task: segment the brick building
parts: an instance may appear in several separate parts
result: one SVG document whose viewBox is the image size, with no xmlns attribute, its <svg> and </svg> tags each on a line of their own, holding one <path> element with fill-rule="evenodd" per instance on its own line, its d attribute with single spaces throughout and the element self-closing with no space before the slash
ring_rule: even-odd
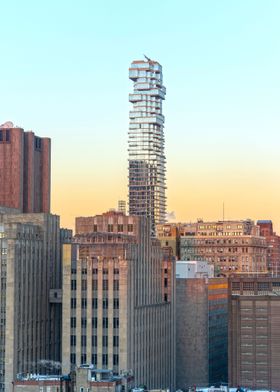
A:
<svg viewBox="0 0 280 392">
<path fill-rule="evenodd" d="M 241 385 L 246 388 L 257 389 L 280 390 L 280 278 L 265 277 L 243 278 L 235 277 L 229 279 L 229 292 L 230 296 L 229 305 L 229 386 Z"/>
<path fill-rule="evenodd" d="M 0 205 L 17 209 L 21 212 L 50 212 L 50 139 L 38 137 L 32 132 L 24 132 L 23 128 L 15 127 L 9 122 L 0 126 Z"/>
<path fill-rule="evenodd" d="M 267 251 L 267 259 L 268 271 L 274 276 L 280 276 L 280 236 L 276 234 L 273 230 L 273 224 L 271 220 L 260 220 L 256 222 L 260 229 L 260 235 L 266 238 L 267 246 L 268 246 Z"/>
</svg>

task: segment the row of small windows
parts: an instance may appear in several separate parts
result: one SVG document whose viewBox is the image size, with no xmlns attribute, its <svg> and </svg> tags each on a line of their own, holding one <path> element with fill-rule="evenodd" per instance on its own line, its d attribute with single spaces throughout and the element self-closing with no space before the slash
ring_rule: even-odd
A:
<svg viewBox="0 0 280 392">
<path fill-rule="evenodd" d="M 108 354 L 103 354 L 102 357 L 102 364 L 103 366 L 107 366 L 108 364 Z M 113 357 L 113 365 L 116 366 L 119 364 L 119 356 L 118 354 L 114 354 Z M 76 354 L 71 352 L 70 359 L 71 364 L 76 364 Z M 87 362 L 87 355 L 85 354 L 81 354 L 81 361 L 80 359 L 81 364 L 86 364 Z M 92 354 L 91 359 L 91 363 L 95 365 L 97 365 L 97 354 Z"/>
<path fill-rule="evenodd" d="M 91 337 L 91 341 L 92 347 L 97 347 L 98 338 L 96 334 Z M 72 346 L 76 346 L 77 340 L 77 336 L 75 335 L 71 335 L 70 338 L 70 345 Z M 108 347 L 108 335 L 103 335 L 102 338 L 102 346 L 104 347 Z M 81 347 L 86 347 L 87 345 L 87 337 L 86 335 L 82 335 L 81 338 Z M 113 347 L 119 347 L 119 336 L 115 336 L 114 334 L 113 339 Z"/>
<path fill-rule="evenodd" d="M 104 290 L 108 290 L 109 288 L 109 281 L 106 279 L 105 278 L 102 282 L 102 289 Z M 113 280 L 113 289 L 114 291 L 118 291 L 119 289 L 119 280 L 115 280 L 117 279 Z M 72 281 L 71 279 L 71 289 L 72 291 L 76 291 L 77 289 L 77 281 L 73 279 Z M 81 289 L 82 291 L 86 291 L 87 289 L 87 280 L 82 280 L 81 283 Z M 97 280 L 93 280 L 92 283 L 92 290 L 97 290 L 98 288 L 98 282 Z"/>
<path fill-rule="evenodd" d="M 98 325 L 98 319 L 97 317 L 93 317 L 92 320 L 92 328 L 96 329 Z M 113 320 L 113 328 L 119 328 L 119 319 L 118 317 L 114 317 Z M 103 328 L 108 328 L 108 317 L 103 317 L 102 320 L 102 324 Z M 71 317 L 71 328 L 76 328 L 77 324 L 77 322 L 76 317 Z M 86 328 L 87 326 L 87 319 L 82 317 L 81 320 L 81 326 L 82 328 Z"/>
<path fill-rule="evenodd" d="M 97 268 L 93 268 L 92 270 L 92 274 L 94 275 L 98 275 L 98 270 Z M 103 275 L 108 275 L 108 269 L 106 268 L 105 267 L 102 271 Z M 82 268 L 82 275 L 87 275 L 87 268 Z M 119 274 L 119 270 L 120 269 L 116 268 L 115 267 L 113 271 L 115 275 L 117 275 Z M 75 274 L 77 273 L 77 269 L 76 268 L 72 268 L 71 270 L 71 274 Z"/>
<path fill-rule="evenodd" d="M 119 224 L 115 227 L 117 228 L 117 232 L 121 232 L 120 233 L 124 232 L 124 226 L 123 224 Z M 108 232 L 114 232 L 114 225 L 112 224 L 108 224 L 107 229 Z M 133 232 L 133 224 L 127 224 L 127 232 Z M 93 232 L 97 232 L 98 231 L 98 227 L 95 223 L 93 226 Z"/>
</svg>

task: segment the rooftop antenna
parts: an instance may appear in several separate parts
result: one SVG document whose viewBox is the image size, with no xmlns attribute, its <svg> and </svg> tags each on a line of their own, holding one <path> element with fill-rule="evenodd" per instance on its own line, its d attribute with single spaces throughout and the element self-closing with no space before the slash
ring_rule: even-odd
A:
<svg viewBox="0 0 280 392">
<path fill-rule="evenodd" d="M 149 57 L 144 54 L 143 54 L 147 61 L 151 62 L 152 61 Z"/>
</svg>

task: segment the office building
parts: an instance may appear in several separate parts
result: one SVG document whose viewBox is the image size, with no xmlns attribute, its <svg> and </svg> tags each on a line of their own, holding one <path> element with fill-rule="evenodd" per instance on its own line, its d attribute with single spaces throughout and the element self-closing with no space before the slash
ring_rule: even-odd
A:
<svg viewBox="0 0 280 392">
<path fill-rule="evenodd" d="M 237 273 L 248 274 L 256 273 L 263 274 L 267 273 L 267 244 L 265 238 L 260 235 L 260 228 L 251 220 L 243 221 L 221 221 L 207 222 L 199 221 L 195 223 L 179 224 L 180 240 L 180 254 L 181 260 L 205 260 L 214 264 L 216 275 L 222 275 L 226 276 Z"/>
<path fill-rule="evenodd" d="M 174 382 L 174 285 L 174 264 L 172 260 L 163 260 L 159 242 L 150 236 L 150 225 L 145 217 L 127 216 L 121 213 L 111 211 L 102 215 L 76 219 L 76 233 L 73 244 L 65 244 L 63 258 L 63 314 L 62 371 L 67 374 L 73 367 L 91 363 L 98 368 L 112 369 L 114 373 L 129 372 L 133 374 L 135 385 L 145 384 L 149 388 L 174 388 Z"/>
<path fill-rule="evenodd" d="M 161 244 L 161 246 L 165 254 L 169 254 L 176 258 L 178 261 L 180 258 L 180 243 L 179 228 L 179 224 L 175 223 L 166 223 L 162 224 L 158 224 L 156 228 L 156 236 L 159 240 Z"/>
<path fill-rule="evenodd" d="M 162 79 L 162 68 L 160 64 L 147 58 L 147 60 L 133 61 L 129 69 L 129 77 L 133 82 L 133 93 L 129 95 L 129 101 L 133 104 L 133 108 L 129 114 L 130 119 L 129 132 L 129 214 L 143 216 L 149 218 L 151 225 L 151 233 L 155 235 L 156 224 L 165 222 L 166 206 L 166 200 L 165 191 L 166 187 L 165 170 L 164 139 L 164 117 L 162 113 L 162 102 L 165 98 L 166 91 Z"/>
<path fill-rule="evenodd" d="M 279 391 L 280 389 L 280 279 L 269 277 L 234 277 L 229 279 L 229 292 L 230 296 L 229 305 L 229 386 L 241 385 L 246 388 L 262 390 L 265 389 Z"/>
<path fill-rule="evenodd" d="M 23 214 L 1 207 L 0 212 L 0 290 L 1 294 L 0 299 L 1 316 L 0 331 L 0 391 L 13 391 L 13 382 L 19 373 L 25 373 L 54 372 L 51 364 L 60 361 L 61 305 L 58 295 L 60 284 L 60 253 L 59 230 L 59 217 L 54 215 L 41 213 L 35 214 Z"/>
<path fill-rule="evenodd" d="M 280 236 L 276 234 L 273 230 L 273 224 L 271 220 L 257 220 L 257 224 L 260 228 L 260 235 L 265 237 L 267 245 L 267 261 L 268 269 L 269 273 L 273 276 L 280 276 Z"/>
<path fill-rule="evenodd" d="M 24 132 L 23 128 L 15 127 L 12 123 L 8 122 L 0 126 L 0 205 L 17 209 L 21 212 L 25 212 L 29 213 L 36 212 L 50 212 L 50 139 L 38 137 L 32 132 Z"/>
<path fill-rule="evenodd" d="M 227 382 L 228 374 L 227 363 L 228 347 L 228 285 L 227 278 L 185 278 L 183 274 L 178 274 L 176 281 L 176 389 L 186 390 L 190 387 L 197 385 L 206 387 L 208 386 Z"/>
</svg>

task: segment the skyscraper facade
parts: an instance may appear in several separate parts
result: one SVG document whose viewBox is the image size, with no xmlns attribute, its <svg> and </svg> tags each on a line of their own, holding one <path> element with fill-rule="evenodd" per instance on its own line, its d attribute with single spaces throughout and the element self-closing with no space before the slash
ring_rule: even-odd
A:
<svg viewBox="0 0 280 392">
<path fill-rule="evenodd" d="M 10 121 L 0 126 L 0 205 L 6 207 L 18 209 L 21 212 L 50 212 L 50 139 L 38 137 L 32 132 L 24 132 L 23 128 L 15 127 Z"/>
<path fill-rule="evenodd" d="M 133 109 L 129 114 L 130 119 L 129 132 L 129 215 L 136 215 L 145 216 L 149 218 L 151 222 L 151 234 L 155 234 L 156 224 L 164 223 L 166 210 L 165 183 L 164 128 L 164 117 L 162 113 L 162 102 L 165 98 L 166 90 L 162 83 L 162 66 L 157 62 L 146 58 L 146 61 L 142 60 L 132 62 L 129 72 L 129 77 L 134 83 L 134 89 L 133 93 L 129 95 L 129 100 L 133 105 Z"/>
</svg>

